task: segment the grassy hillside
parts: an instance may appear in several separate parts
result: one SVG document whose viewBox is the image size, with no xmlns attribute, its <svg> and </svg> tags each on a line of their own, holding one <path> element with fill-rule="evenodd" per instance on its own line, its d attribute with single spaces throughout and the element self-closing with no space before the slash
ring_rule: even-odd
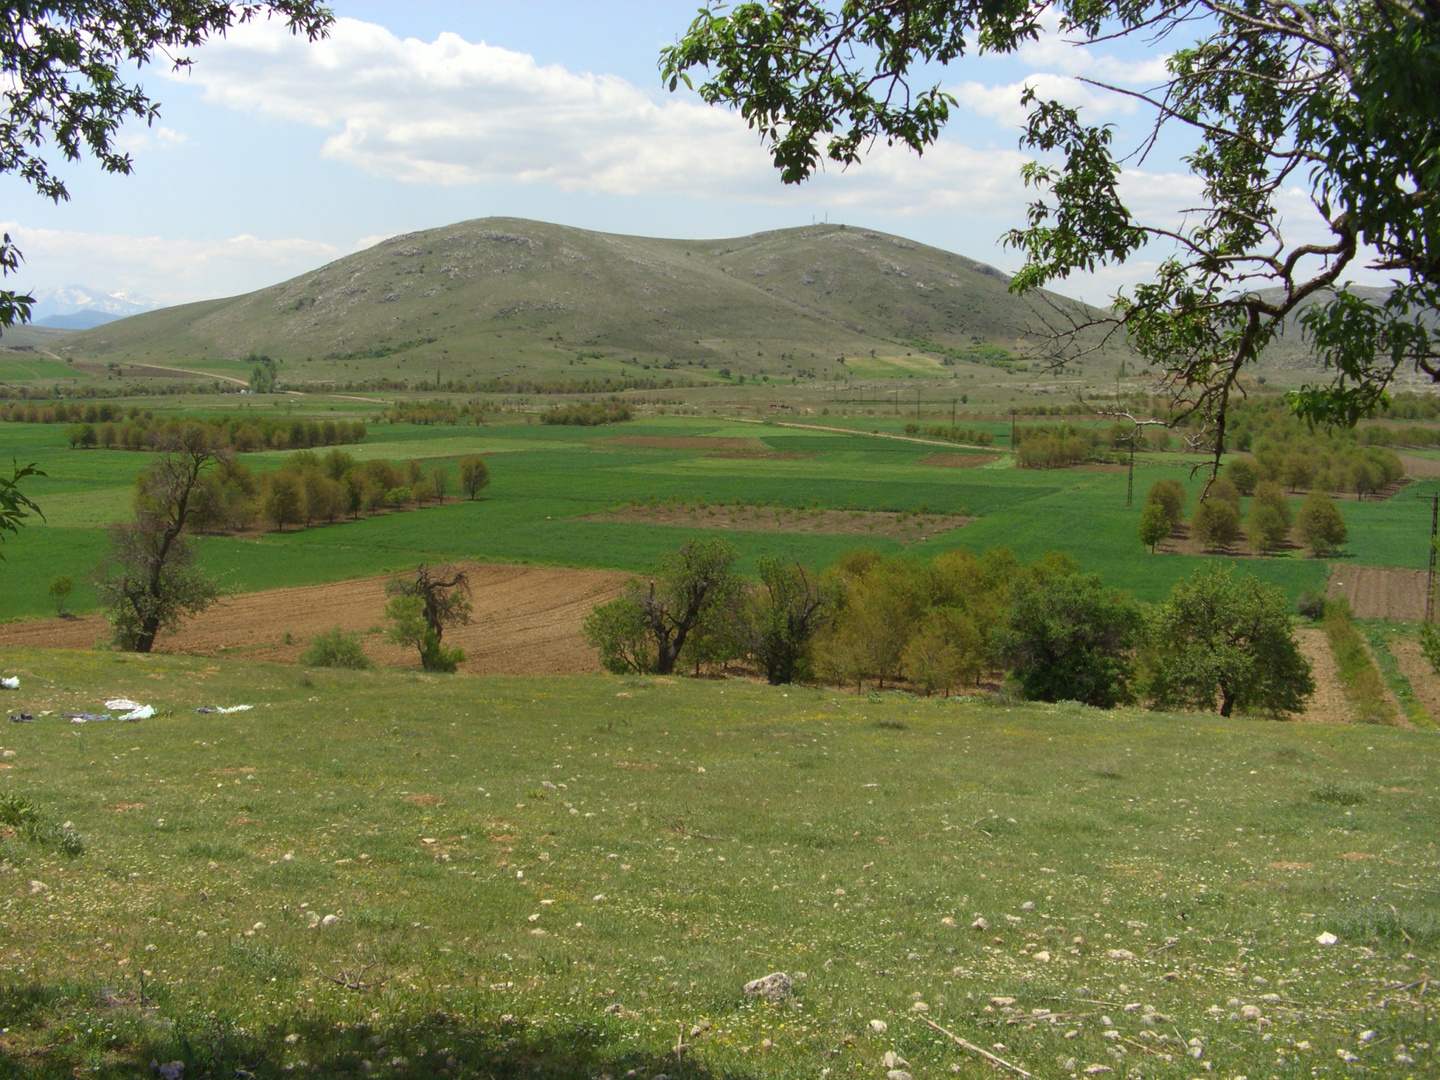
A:
<svg viewBox="0 0 1440 1080">
<path fill-rule="evenodd" d="M 279 358 L 288 383 L 375 378 L 433 379 L 663 377 L 713 381 L 722 367 L 734 374 L 841 378 L 858 359 L 861 375 L 950 375 L 954 364 L 1021 354 L 1042 329 L 1029 301 L 1009 295 L 1006 275 L 972 260 L 889 235 L 827 224 L 714 241 L 683 241 L 611 235 L 516 219 L 493 218 L 397 237 L 284 283 L 243 296 L 150 312 L 64 339 L 63 354 L 81 361 L 125 364 L 182 362 L 188 368 L 234 375 L 251 352 Z M 1057 299 L 1062 308 L 1079 311 L 1082 305 Z"/>
<path fill-rule="evenodd" d="M 1438 1060 L 1422 987 L 1436 976 L 1436 760 L 1426 733 L 881 696 L 691 680 L 584 678 L 535 680 L 322 673 L 234 662 L 86 653 L 8 655 L 30 710 L 92 710 L 117 693 L 155 704 L 161 715 L 147 723 L 71 725 L 52 715 L 5 729 L 0 794 L 30 799 L 42 814 L 39 843 L 0 839 L 0 1075 L 130 1077 L 179 1060 L 186 1076 L 611 1077 L 878 1077 L 899 1066 L 917 1077 L 996 1075 L 924 1019 L 1043 1078 L 1091 1075 L 1308 1077 L 1348 1055 L 1380 1076 L 1434 1075 Z M 744 997 L 744 982 L 780 969 L 797 982 L 794 998 L 775 1006 Z M 69 860 L 44 843 L 47 830 L 68 820 L 86 851 Z M 197 705 L 255 703 L 247 714 L 196 716 Z"/>
</svg>

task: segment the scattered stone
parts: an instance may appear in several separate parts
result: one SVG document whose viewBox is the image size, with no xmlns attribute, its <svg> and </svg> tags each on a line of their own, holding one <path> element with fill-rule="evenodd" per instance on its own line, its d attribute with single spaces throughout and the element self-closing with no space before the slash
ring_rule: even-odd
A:
<svg viewBox="0 0 1440 1080">
<path fill-rule="evenodd" d="M 1250 1020 L 1257 1020 L 1263 1015 L 1262 1011 L 1259 1007 L 1252 1004 L 1246 1004 L 1240 1010 L 1240 1016 L 1245 1019 Z"/>
<path fill-rule="evenodd" d="M 1014 1005 L 1016 999 L 1012 997 L 995 996 L 990 999 L 992 1005 L 999 1007 L 1008 1007 Z"/>
<path fill-rule="evenodd" d="M 888 1030 L 888 1025 L 885 1021 L 878 1019 L 873 1019 L 869 1021 L 869 1027 L 874 1034 L 885 1034 Z"/>
<path fill-rule="evenodd" d="M 882 1057 L 881 1061 L 882 1067 L 888 1070 L 907 1067 L 909 1063 L 900 1055 L 895 1051 L 891 1050 L 886 1052 Z"/>
<path fill-rule="evenodd" d="M 1026 911 L 1033 911 L 1036 907 L 1035 903 L 1031 901 L 1028 901 L 1021 905 L 1021 910 Z"/>
<path fill-rule="evenodd" d="M 623 1012 L 623 1006 L 619 1003 L 613 1003 L 608 1005 L 602 1010 L 603 1014 L 610 1015 L 617 1015 Z"/>
<path fill-rule="evenodd" d="M 748 996 L 758 996 L 772 1002 L 779 1002 L 787 999 L 793 994 L 794 984 L 790 977 L 783 972 L 775 972 L 745 984 L 744 993 Z"/>
<path fill-rule="evenodd" d="M 290 1033 L 285 1036 L 284 1041 L 287 1045 L 294 1045 L 298 1043 L 301 1037 L 296 1033 Z"/>
<path fill-rule="evenodd" d="M 712 1023 L 707 1019 L 702 1019 L 692 1026 L 689 1032 L 689 1037 L 693 1038 L 711 1029 Z"/>
<path fill-rule="evenodd" d="M 1123 949 L 1110 949 L 1107 953 L 1109 959 L 1116 960 L 1131 960 L 1135 959 L 1135 954 L 1129 950 Z"/>
<path fill-rule="evenodd" d="M 987 931 L 990 929 L 990 925 L 986 919 L 982 917 L 977 917 L 971 925 L 971 929 L 983 931 Z"/>
<path fill-rule="evenodd" d="M 1112 1072 L 1112 1068 L 1098 1064 L 1093 1064 L 1085 1067 L 1084 1074 L 1088 1076 L 1093 1076 Z"/>
<path fill-rule="evenodd" d="M 1326 946 L 1333 946 L 1339 941 L 1336 935 L 1327 931 L 1317 936 L 1315 940 L 1320 944 Z"/>
<path fill-rule="evenodd" d="M 1033 954 L 1033 959 L 1045 963 L 1051 962 L 1051 954 L 1047 951 L 1041 951 Z"/>
<path fill-rule="evenodd" d="M 321 919 L 320 924 L 323 927 L 331 927 L 340 921 L 338 916 L 334 914 L 327 914 Z"/>
<path fill-rule="evenodd" d="M 152 1062 L 152 1070 L 163 1080 L 180 1080 L 183 1076 L 185 1067 L 183 1061 L 174 1061 L 161 1065 Z"/>
<path fill-rule="evenodd" d="M 912 1074 L 907 1071 L 899 1069 L 893 1069 L 886 1072 L 886 1080 L 913 1080 Z"/>
<path fill-rule="evenodd" d="M 915 1001 L 911 1007 L 911 1011 L 917 1013 L 925 1013 L 929 1011 L 929 1007 L 928 1004 L 922 1001 Z"/>
<path fill-rule="evenodd" d="M 31 880 L 29 883 L 29 891 L 30 895 L 38 895 L 49 891 L 49 886 L 44 882 L 37 880 Z"/>
<path fill-rule="evenodd" d="M 1376 1035 L 1375 1031 L 1367 1029 L 1361 1032 L 1358 1037 L 1359 1042 L 1364 1043 L 1369 1043 L 1374 1039 Z"/>
<path fill-rule="evenodd" d="M 950 927 L 955 925 L 955 919 L 947 915 L 940 920 L 942 925 Z"/>
</svg>

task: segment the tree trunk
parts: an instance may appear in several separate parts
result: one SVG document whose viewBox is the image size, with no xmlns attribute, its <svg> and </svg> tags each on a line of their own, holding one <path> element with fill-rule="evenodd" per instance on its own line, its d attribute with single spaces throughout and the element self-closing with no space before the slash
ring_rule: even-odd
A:
<svg viewBox="0 0 1440 1080">
<path fill-rule="evenodd" d="M 1222 702 L 1220 711 L 1220 715 L 1227 718 L 1231 716 L 1234 704 L 1234 700 L 1233 695 L 1229 688 L 1222 687 Z"/>
<path fill-rule="evenodd" d="M 149 617 L 142 620 L 140 632 L 135 640 L 135 651 L 141 653 L 151 653 L 159 627 L 159 620 L 155 617 Z"/>
</svg>

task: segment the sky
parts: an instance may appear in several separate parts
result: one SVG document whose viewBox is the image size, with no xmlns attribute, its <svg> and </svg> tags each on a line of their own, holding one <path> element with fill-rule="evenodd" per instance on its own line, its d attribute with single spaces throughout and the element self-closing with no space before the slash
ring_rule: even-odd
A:
<svg viewBox="0 0 1440 1080">
<path fill-rule="evenodd" d="M 27 257 L 15 284 L 36 290 L 78 284 L 170 304 L 241 293 L 295 276 L 389 236 L 486 216 L 523 217 L 608 232 L 691 238 L 733 236 L 827 220 L 891 232 L 1014 271 L 1022 260 L 999 242 L 1006 229 L 1022 224 L 1028 196 L 1019 178 L 1020 93 L 1030 83 L 1118 126 L 1122 141 L 1136 141 L 1148 125 L 1130 100 L 1096 91 L 1074 80 L 1085 74 L 1144 90 L 1163 76 L 1163 54 L 1129 43 L 1085 50 L 1051 33 L 1013 57 L 965 59 L 933 74 L 960 100 L 940 141 L 923 155 L 881 146 L 849 170 L 832 167 L 803 186 L 784 186 L 757 137 L 734 112 L 704 105 L 693 93 L 669 94 L 659 81 L 658 53 L 682 33 L 696 12 L 697 0 L 472 2 L 339 0 L 332 5 L 340 19 L 319 45 L 292 38 L 277 22 L 249 25 L 194 52 L 194 66 L 177 74 L 162 62 L 139 76 L 162 110 L 155 125 L 126 127 L 119 139 L 135 161 L 131 176 L 104 175 L 90 163 L 59 164 L 72 198 L 56 206 L 12 176 L 0 178 L 0 220 Z M 1138 209 L 1164 208 L 1196 185 L 1164 147 L 1126 172 L 1123 191 Z M 1151 265 L 1141 261 L 1062 284 L 1059 290 L 1098 303 Z"/>
</svg>

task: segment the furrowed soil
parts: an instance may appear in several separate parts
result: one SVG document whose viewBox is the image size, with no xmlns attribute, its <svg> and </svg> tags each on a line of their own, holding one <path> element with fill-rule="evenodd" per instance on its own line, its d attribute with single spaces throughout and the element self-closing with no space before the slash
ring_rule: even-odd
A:
<svg viewBox="0 0 1440 1080">
<path fill-rule="evenodd" d="M 1356 618 L 1377 618 L 1400 622 L 1416 622 L 1424 619 L 1427 573 L 1422 570 L 1348 565 L 1335 567 L 1332 571 L 1327 591 L 1327 597 L 1347 599 Z"/>
<path fill-rule="evenodd" d="M 607 571 L 481 564 L 466 565 L 471 583 L 473 609 L 470 624 L 446 630 L 445 644 L 464 648 L 466 659 L 459 669 L 469 674 L 556 675 L 598 671 L 597 655 L 584 638 L 580 623 L 593 606 L 616 596 L 628 575 Z M 418 667 L 416 650 L 392 644 L 384 634 L 387 575 L 337 583 L 240 594 L 185 624 L 178 633 L 160 637 L 155 652 L 209 656 L 240 655 L 250 659 L 296 663 L 314 635 L 335 627 L 362 634 L 366 655 L 385 666 Z M 109 636 L 103 616 L 93 615 L 81 618 L 27 621 L 0 626 L 0 648 L 93 648 Z"/>
<path fill-rule="evenodd" d="M 655 504 L 626 507 L 609 513 L 579 519 L 732 531 L 869 536 L 883 536 L 906 544 L 927 540 L 969 524 L 974 518 L 955 515 L 931 514 L 904 514 L 891 512 L 808 509 L 723 505 L 701 507 L 693 504 Z"/>
<path fill-rule="evenodd" d="M 1338 668 L 1324 630 L 1317 627 L 1300 626 L 1296 628 L 1296 638 L 1302 653 L 1312 666 L 1312 673 L 1316 687 L 1314 695 L 1310 698 L 1301 717 L 1305 721 L 1325 723 L 1349 723 L 1351 719 L 1350 707 L 1338 673 Z"/>
<path fill-rule="evenodd" d="M 1391 651 L 1402 673 L 1410 683 L 1415 695 L 1431 717 L 1440 719 L 1440 679 L 1422 653 L 1419 643 L 1412 638 L 1397 636 L 1390 641 Z"/>
</svg>

